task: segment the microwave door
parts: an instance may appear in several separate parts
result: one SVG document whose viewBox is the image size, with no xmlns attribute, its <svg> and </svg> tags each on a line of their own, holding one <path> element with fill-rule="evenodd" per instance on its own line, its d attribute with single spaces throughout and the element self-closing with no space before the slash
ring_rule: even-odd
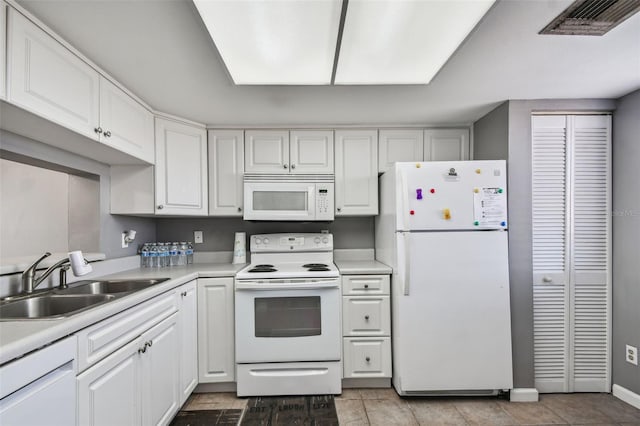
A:
<svg viewBox="0 0 640 426">
<path fill-rule="evenodd" d="M 261 183 L 249 183 L 245 184 L 245 210 L 244 219 L 251 220 L 292 220 L 307 221 L 315 219 L 315 185 L 311 184 L 293 183 Z"/>
</svg>

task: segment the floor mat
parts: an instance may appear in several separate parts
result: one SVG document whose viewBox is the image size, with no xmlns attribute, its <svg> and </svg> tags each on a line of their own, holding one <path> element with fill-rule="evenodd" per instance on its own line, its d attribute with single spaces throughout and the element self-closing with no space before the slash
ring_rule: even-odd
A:
<svg viewBox="0 0 640 426">
<path fill-rule="evenodd" d="M 242 414 L 242 409 L 222 409 L 220 410 L 205 410 L 183 411 L 179 411 L 171 423 L 171 426 L 200 426 L 223 425 L 238 425 Z"/>
<path fill-rule="evenodd" d="M 261 397 L 250 398 L 241 421 L 241 426 L 274 426 L 295 425 L 328 426 L 339 425 L 333 395 L 323 396 Z"/>
</svg>

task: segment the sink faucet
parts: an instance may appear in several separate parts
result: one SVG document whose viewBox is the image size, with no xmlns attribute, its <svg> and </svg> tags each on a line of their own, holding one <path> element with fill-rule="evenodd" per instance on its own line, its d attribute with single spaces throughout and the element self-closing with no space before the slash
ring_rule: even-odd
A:
<svg viewBox="0 0 640 426">
<path fill-rule="evenodd" d="M 48 268 L 40 277 L 36 278 L 36 269 L 38 264 L 51 255 L 51 252 L 47 252 L 37 260 L 22 273 L 22 284 L 23 292 L 28 294 L 32 293 L 37 286 L 45 279 L 57 268 L 65 264 L 66 263 L 70 262 L 69 258 L 65 258 L 57 262 L 53 265 Z"/>
</svg>

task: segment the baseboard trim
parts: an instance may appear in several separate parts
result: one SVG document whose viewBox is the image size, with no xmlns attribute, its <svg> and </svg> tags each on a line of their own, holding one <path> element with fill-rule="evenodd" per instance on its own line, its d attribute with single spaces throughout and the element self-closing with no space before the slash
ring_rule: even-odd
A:
<svg viewBox="0 0 640 426">
<path fill-rule="evenodd" d="M 612 387 L 612 392 L 614 396 L 631 405 L 639 409 L 640 409 L 640 395 L 633 392 L 621 386 L 614 384 Z"/>
<path fill-rule="evenodd" d="M 510 391 L 510 402 L 537 402 L 539 399 L 539 391 L 535 388 L 515 388 Z"/>
<path fill-rule="evenodd" d="M 342 378 L 342 389 L 355 388 L 391 388 L 391 378 Z"/>
<path fill-rule="evenodd" d="M 193 392 L 194 393 L 206 393 L 229 392 L 237 392 L 237 387 L 235 382 L 228 382 L 226 383 L 201 383 L 197 385 Z"/>
</svg>

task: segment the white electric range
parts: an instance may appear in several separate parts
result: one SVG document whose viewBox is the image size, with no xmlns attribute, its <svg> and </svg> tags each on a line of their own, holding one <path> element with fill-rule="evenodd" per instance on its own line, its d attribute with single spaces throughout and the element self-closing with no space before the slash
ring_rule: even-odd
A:
<svg viewBox="0 0 640 426">
<path fill-rule="evenodd" d="M 250 240 L 251 264 L 237 273 L 235 283 L 235 303 L 237 386 L 238 396 L 336 394 L 341 392 L 341 303 L 339 271 L 333 262 L 333 238 L 332 234 L 298 233 L 294 234 L 271 234 L 253 235 Z"/>
</svg>

